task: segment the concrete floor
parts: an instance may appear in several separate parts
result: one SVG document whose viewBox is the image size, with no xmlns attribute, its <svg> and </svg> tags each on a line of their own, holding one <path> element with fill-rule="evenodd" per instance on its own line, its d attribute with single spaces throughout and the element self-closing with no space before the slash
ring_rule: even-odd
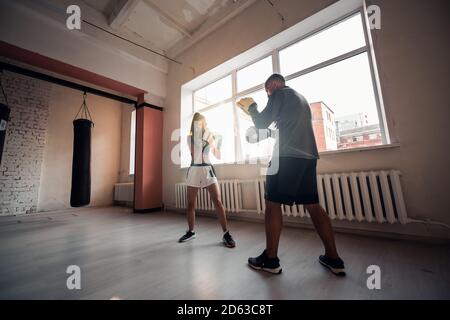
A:
<svg viewBox="0 0 450 320">
<path fill-rule="evenodd" d="M 279 256 L 284 272 L 278 276 L 254 271 L 246 265 L 248 256 L 259 254 L 264 246 L 264 228 L 262 224 L 239 221 L 230 221 L 230 229 L 238 244 L 234 250 L 221 245 L 221 231 L 217 219 L 202 217 L 197 218 L 197 239 L 180 245 L 177 240 L 187 228 L 184 216 L 176 213 L 132 214 L 128 208 L 108 207 L 59 212 L 17 217 L 0 217 L 0 299 L 109 299 L 114 296 L 124 299 L 450 299 L 450 248 L 446 246 L 337 234 L 337 242 L 342 256 L 345 260 L 348 274 L 346 278 L 335 277 L 318 264 L 317 257 L 323 251 L 318 237 L 313 231 L 296 228 L 284 228 Z M 78 265 L 81 269 L 81 290 L 68 290 L 66 286 L 67 275 L 66 270 L 69 265 Z M 381 290 L 369 290 L 366 285 L 368 266 L 376 264 L 381 268 Z"/>
</svg>

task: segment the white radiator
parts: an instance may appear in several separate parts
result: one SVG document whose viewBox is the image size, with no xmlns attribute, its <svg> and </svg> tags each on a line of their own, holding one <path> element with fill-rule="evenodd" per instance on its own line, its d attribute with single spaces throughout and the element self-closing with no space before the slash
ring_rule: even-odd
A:
<svg viewBox="0 0 450 320">
<path fill-rule="evenodd" d="M 116 183 L 114 187 L 114 201 L 127 202 L 133 202 L 134 200 L 134 183 L 130 182 L 132 183 Z"/>
<path fill-rule="evenodd" d="M 222 180 L 218 182 L 221 194 L 221 200 L 224 206 L 226 211 L 231 212 L 240 212 L 242 208 L 241 187 L 241 183 L 237 180 Z M 201 190 L 199 190 L 197 198 L 196 208 L 200 210 L 210 211 L 214 210 L 214 205 L 206 188 Z M 176 190 L 175 194 L 176 198 L 176 208 L 187 208 L 187 200 L 186 196 L 187 188 L 184 183 L 176 183 Z"/>
<path fill-rule="evenodd" d="M 400 182 L 400 172 L 395 170 L 379 171 L 344 173 L 325 174 L 317 176 L 318 190 L 320 203 L 327 212 L 330 218 L 339 220 L 377 222 L 382 222 L 407 224 L 407 214 Z M 228 180 L 219 182 L 221 191 L 222 201 L 227 211 L 232 212 L 239 212 L 243 210 L 242 201 L 242 184 L 253 184 L 256 203 L 256 208 L 244 211 L 251 211 L 259 213 L 263 213 L 265 209 L 264 197 L 265 187 L 265 180 L 259 179 L 257 180 Z M 176 208 L 187 208 L 186 191 L 186 184 L 178 183 L 175 190 L 176 202 Z M 283 215 L 298 217 L 310 217 L 302 205 L 287 206 L 283 205 L 282 209 Z M 197 208 L 201 210 L 213 210 L 213 205 L 205 188 L 199 192 L 197 200 Z"/>
</svg>

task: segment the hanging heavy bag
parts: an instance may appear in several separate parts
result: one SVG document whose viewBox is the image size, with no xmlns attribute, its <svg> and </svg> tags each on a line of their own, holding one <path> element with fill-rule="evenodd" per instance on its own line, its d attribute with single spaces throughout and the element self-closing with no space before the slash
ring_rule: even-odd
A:
<svg viewBox="0 0 450 320">
<path fill-rule="evenodd" d="M 2 81 L 2 77 L 0 80 L 0 84 L 6 105 L 2 103 L 0 103 L 0 166 L 2 161 L 2 156 L 5 143 L 6 135 L 7 121 L 8 123 L 10 113 L 10 109 L 8 106 L 7 97 L 3 87 Z"/>
<path fill-rule="evenodd" d="M 83 97 L 83 103 L 73 122 L 74 134 L 73 147 L 72 180 L 70 204 L 73 207 L 79 207 L 88 205 L 90 203 L 91 185 L 91 170 L 90 166 L 91 158 L 91 131 L 94 124 L 93 124 L 86 102 L 86 92 Z M 80 113 L 82 118 L 76 119 Z"/>
</svg>

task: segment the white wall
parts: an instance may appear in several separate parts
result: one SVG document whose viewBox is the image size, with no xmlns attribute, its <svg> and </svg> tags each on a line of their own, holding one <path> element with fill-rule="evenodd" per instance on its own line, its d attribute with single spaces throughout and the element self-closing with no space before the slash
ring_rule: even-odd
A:
<svg viewBox="0 0 450 320">
<path fill-rule="evenodd" d="M 143 54 L 141 49 L 136 53 L 136 47 L 116 38 L 106 35 L 100 31 L 90 29 L 84 25 L 81 31 L 67 29 L 65 23 L 65 15 L 56 15 L 39 2 L 26 0 L 18 1 L 0 0 L 0 40 L 8 43 L 106 77 L 149 92 L 149 96 L 154 97 L 154 101 L 159 101 L 166 96 L 166 84 L 167 62 L 161 58 L 147 52 Z M 86 13 L 88 9 L 82 9 L 82 14 Z"/>
<path fill-rule="evenodd" d="M 382 29 L 372 32 L 388 122 L 395 141 L 400 141 L 400 147 L 369 151 L 323 155 L 318 166 L 319 173 L 398 168 L 402 173 L 402 181 L 408 213 L 412 218 L 422 218 L 450 222 L 450 201 L 447 193 L 450 188 L 448 139 L 450 114 L 448 90 L 449 79 L 448 4 L 445 0 L 426 1 L 386 0 L 369 1 L 380 6 L 382 13 Z M 170 64 L 167 89 L 170 93 L 166 100 L 164 117 L 163 198 L 165 205 L 174 207 L 174 184 L 184 180 L 185 170 L 171 162 L 171 151 L 175 144 L 171 139 L 172 131 L 180 127 L 180 89 L 183 84 L 291 26 L 334 2 L 330 0 L 313 0 L 297 1 L 281 0 L 276 2 L 280 12 L 284 14 L 286 21 L 284 27 L 272 8 L 261 0 L 224 26 L 195 45 L 179 57 L 185 66 Z M 223 165 L 216 168 L 220 179 L 238 178 L 242 179 L 258 177 L 259 169 L 257 165 Z M 448 236 L 448 231 L 439 227 L 420 228 L 414 225 L 383 227 L 398 232 L 440 237 Z M 358 228 L 363 224 L 351 223 L 348 228 Z M 378 229 L 379 225 L 367 225 L 368 229 Z"/>
<path fill-rule="evenodd" d="M 82 93 L 68 88 L 53 85 L 49 105 L 49 111 L 46 140 L 39 192 L 38 211 L 49 211 L 70 208 L 70 196 L 72 173 L 73 139 L 73 122 L 82 102 Z M 113 205 L 113 185 L 119 181 L 121 140 L 122 134 L 122 117 L 123 103 L 88 94 L 87 103 L 95 125 L 92 131 L 91 158 L 91 206 Z"/>
</svg>

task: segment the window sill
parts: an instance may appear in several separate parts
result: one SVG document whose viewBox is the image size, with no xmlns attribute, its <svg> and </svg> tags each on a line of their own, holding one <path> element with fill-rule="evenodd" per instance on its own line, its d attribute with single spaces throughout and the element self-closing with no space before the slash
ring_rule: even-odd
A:
<svg viewBox="0 0 450 320">
<path fill-rule="evenodd" d="M 359 148 L 345 149 L 328 151 L 320 152 L 319 154 L 320 156 L 325 155 L 333 155 L 337 154 L 346 153 L 360 152 L 377 150 L 382 149 L 386 149 L 399 148 L 401 144 L 397 143 L 390 143 L 392 144 L 378 145 L 380 146 L 363 147 Z"/>
<path fill-rule="evenodd" d="M 333 155 L 351 153 L 370 151 L 386 149 L 392 149 L 401 147 L 399 143 L 393 143 L 389 144 L 382 145 L 376 146 L 348 149 L 337 150 L 321 152 L 319 154 L 320 157 L 329 155 Z M 213 166 L 218 167 L 224 166 L 239 165 L 266 165 L 270 162 L 270 157 L 266 158 L 261 158 L 258 163 L 241 163 L 237 162 L 233 163 L 229 163 L 213 164 Z M 185 169 L 189 167 L 189 166 L 185 167 L 181 167 L 181 169 Z M 250 159 L 250 161 L 255 161 L 255 159 Z"/>
</svg>

